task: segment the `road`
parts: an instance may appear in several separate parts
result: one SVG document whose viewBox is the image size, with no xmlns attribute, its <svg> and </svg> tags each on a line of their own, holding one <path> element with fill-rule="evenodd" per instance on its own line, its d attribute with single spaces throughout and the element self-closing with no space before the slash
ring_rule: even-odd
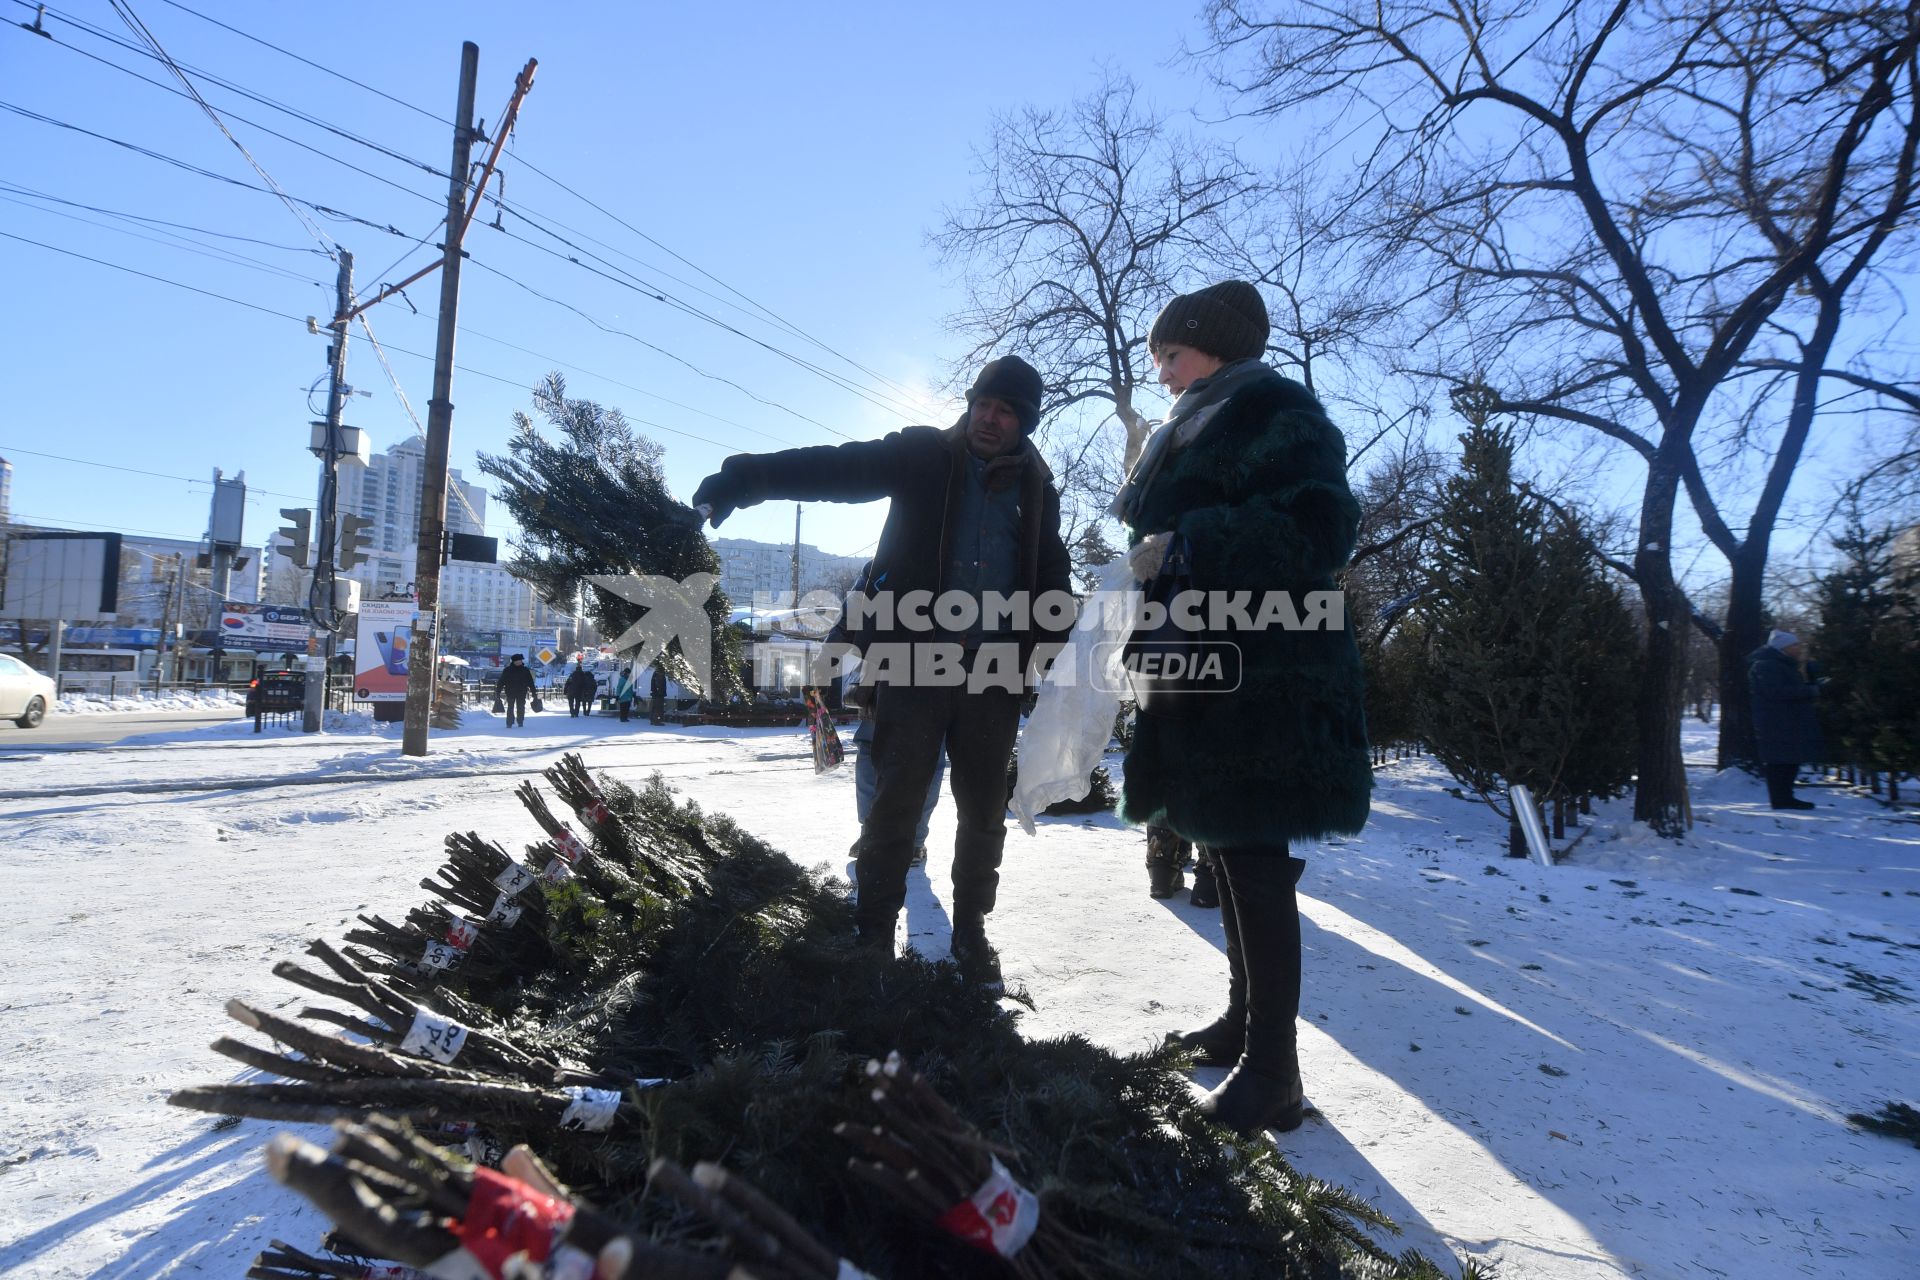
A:
<svg viewBox="0 0 1920 1280">
<path fill-rule="evenodd" d="M 9 721 L 0 721 L 0 754 L 37 751 L 46 748 L 112 744 L 131 736 L 154 733 L 178 732 L 238 718 L 243 714 L 240 706 L 200 711 L 135 712 L 74 715 L 51 714 L 38 728 L 23 731 Z"/>
</svg>

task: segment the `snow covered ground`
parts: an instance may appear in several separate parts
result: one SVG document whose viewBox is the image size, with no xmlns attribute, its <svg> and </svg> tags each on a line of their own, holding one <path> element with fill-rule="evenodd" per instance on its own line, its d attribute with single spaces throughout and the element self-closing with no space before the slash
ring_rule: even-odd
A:
<svg viewBox="0 0 1920 1280">
<path fill-rule="evenodd" d="M 122 692 L 111 698 L 103 694 L 63 693 L 54 711 L 56 715 L 150 713 L 223 709 L 245 705 L 245 693 L 223 689 L 200 690 L 169 689 Z"/>
<path fill-rule="evenodd" d="M 1386 765 L 1365 835 L 1305 851 L 1306 985 L 1300 1050 L 1313 1115 L 1279 1146 L 1303 1170 L 1356 1188 L 1406 1226 L 1406 1244 L 1483 1258 L 1510 1280 L 1722 1276 L 1902 1280 L 1920 1273 L 1920 1149 L 1848 1128 L 1844 1114 L 1920 1095 L 1920 824 L 1863 796 L 1816 788 L 1813 813 L 1772 814 L 1756 781 L 1710 774 L 1711 728 L 1690 726 L 1697 830 L 1683 843 L 1656 841 L 1610 807 L 1560 867 L 1504 859 L 1504 828 L 1423 759 Z M 658 770 L 708 808 L 727 812 L 802 862 L 843 872 L 855 829 L 849 772 L 816 777 L 798 732 L 655 729 L 545 714 L 517 731 L 473 711 L 421 761 L 400 756 L 395 727 L 335 716 L 319 737 L 237 723 L 90 750 L 0 755 L 0 901 L 12 903 L 0 950 L 0 1274 L 27 1276 L 237 1275 L 271 1236 L 313 1246 L 322 1221 L 263 1175 L 258 1154 L 274 1125 L 224 1124 L 162 1104 L 171 1089 L 234 1076 L 205 1045 L 230 1029 L 220 1007 L 235 995 L 283 1008 L 300 997 L 268 971 L 314 936 L 336 937 L 360 910 L 394 914 L 417 902 L 447 830 L 474 829 L 513 845 L 537 838 L 511 787 L 573 748 L 595 769 L 635 782 Z M 1142 837 L 1105 818 L 1043 820 L 1037 838 L 1011 834 L 993 940 L 1040 1007 L 1022 1023 L 1034 1035 L 1077 1031 L 1124 1050 L 1216 1013 L 1226 981 L 1218 914 L 1147 897 Z M 913 880 L 905 929 L 913 946 L 945 952 L 948 889 L 939 852 Z M 943 802 L 931 844 L 951 842 L 952 808 Z"/>
</svg>

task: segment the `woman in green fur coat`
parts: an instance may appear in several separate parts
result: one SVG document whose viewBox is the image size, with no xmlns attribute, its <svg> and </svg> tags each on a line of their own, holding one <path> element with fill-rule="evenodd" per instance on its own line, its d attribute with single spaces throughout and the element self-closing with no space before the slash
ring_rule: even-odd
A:
<svg viewBox="0 0 1920 1280">
<path fill-rule="evenodd" d="M 1366 823 L 1372 779 L 1365 733 L 1360 657 L 1339 597 L 1326 597 L 1353 548 L 1360 512 L 1346 481 L 1344 441 L 1310 392 L 1261 363 L 1270 326 L 1264 305 L 1252 284 L 1231 280 L 1173 299 L 1149 334 L 1160 381 L 1177 396 L 1169 420 L 1156 432 L 1115 505 L 1136 540 L 1129 558 L 1141 582 L 1156 577 L 1175 538 L 1189 551 L 1192 586 L 1209 600 L 1230 605 L 1206 638 L 1239 646 L 1239 683 L 1231 692 L 1196 697 L 1178 717 L 1141 714 L 1127 759 L 1121 814 L 1130 822 L 1159 825 L 1210 849 L 1215 863 L 1230 973 L 1228 1010 L 1207 1027 L 1169 1037 L 1194 1050 L 1198 1062 L 1235 1068 L 1202 1105 L 1218 1122 L 1243 1133 L 1298 1127 L 1304 1107 L 1295 1043 L 1300 987 L 1300 933 L 1295 886 L 1306 863 L 1288 853 L 1290 842 L 1358 832 Z M 1230 607 L 1242 600 L 1246 621 Z"/>
</svg>

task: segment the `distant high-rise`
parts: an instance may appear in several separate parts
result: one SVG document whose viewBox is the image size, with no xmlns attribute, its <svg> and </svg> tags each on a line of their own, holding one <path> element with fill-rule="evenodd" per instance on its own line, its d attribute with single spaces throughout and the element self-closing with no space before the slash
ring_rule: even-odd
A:
<svg viewBox="0 0 1920 1280">
<path fill-rule="evenodd" d="M 0 526 L 9 523 L 11 508 L 11 492 L 12 466 L 4 457 L 0 457 Z"/>
<path fill-rule="evenodd" d="M 340 467 L 338 510 L 373 519 L 368 561 L 350 574 L 362 582 L 364 594 L 376 598 L 397 582 L 402 588 L 416 580 L 415 561 L 419 532 L 421 492 L 424 478 L 425 440 L 416 435 L 373 457 L 367 466 L 348 461 Z M 484 535 L 488 494 L 481 486 L 465 482 L 456 468 L 448 473 L 446 527 L 451 531 Z"/>
</svg>

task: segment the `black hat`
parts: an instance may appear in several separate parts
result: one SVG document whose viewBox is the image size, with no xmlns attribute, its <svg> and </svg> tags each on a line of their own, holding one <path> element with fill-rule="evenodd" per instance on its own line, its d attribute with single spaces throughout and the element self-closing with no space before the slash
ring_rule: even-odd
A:
<svg viewBox="0 0 1920 1280">
<path fill-rule="evenodd" d="M 1263 357 L 1270 328 L 1268 313 L 1256 287 L 1244 281 L 1230 280 L 1173 298 L 1160 313 L 1150 331 L 1149 348 L 1156 353 L 1168 345 L 1184 345 L 1227 361 Z"/>
<path fill-rule="evenodd" d="M 1037 425 L 1044 388 L 1040 374 L 1020 357 L 1009 355 L 989 361 L 981 370 L 966 396 L 969 406 L 980 395 L 1004 400 L 1015 408 L 1023 432 L 1030 434 Z"/>
<path fill-rule="evenodd" d="M 516 653 L 511 656 L 510 661 L 517 662 L 524 661 L 524 654 Z"/>
</svg>

